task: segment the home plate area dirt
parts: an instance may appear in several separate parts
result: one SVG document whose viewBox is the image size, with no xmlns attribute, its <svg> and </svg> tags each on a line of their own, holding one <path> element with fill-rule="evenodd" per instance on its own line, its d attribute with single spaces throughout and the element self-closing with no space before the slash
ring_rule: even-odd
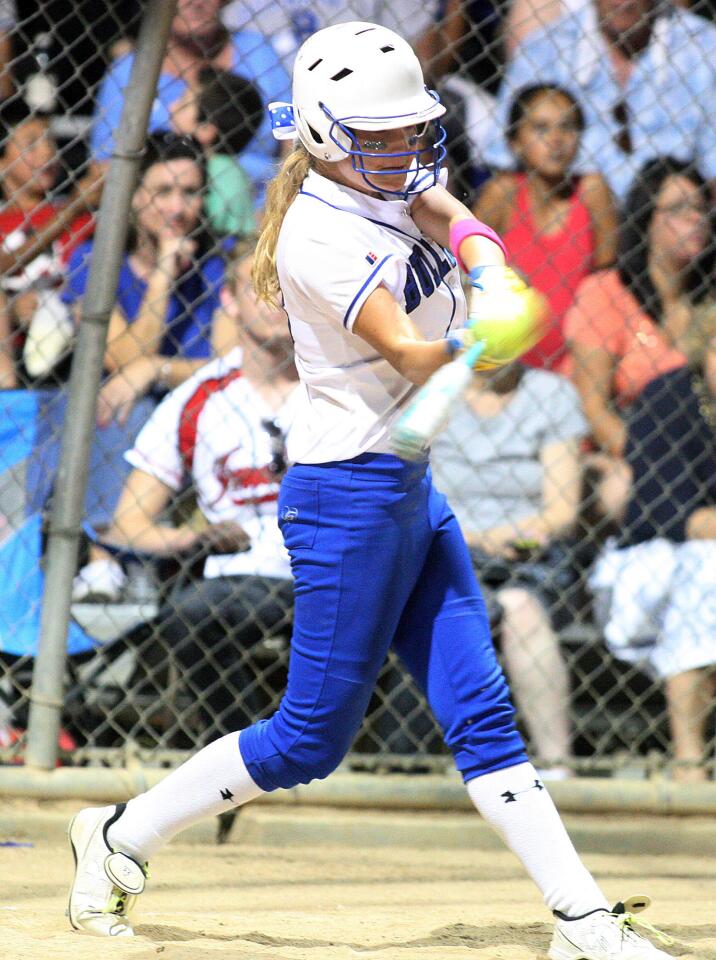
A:
<svg viewBox="0 0 716 960">
<path fill-rule="evenodd" d="M 207 821 L 180 836 L 154 859 L 147 890 L 138 903 L 135 939 L 106 941 L 72 931 L 64 914 L 72 861 L 63 831 L 77 804 L 0 799 L 0 957 L 4 960 L 150 960 L 335 960 L 374 955 L 380 960 L 530 960 L 545 957 L 551 933 L 551 917 L 518 862 L 475 814 L 373 812 L 314 808 L 285 809 L 259 804 L 242 811 L 226 844 L 215 844 L 215 823 Z M 709 818 L 586 816 L 565 817 L 576 846 L 611 901 L 646 892 L 654 902 L 645 917 L 675 939 L 668 952 L 685 960 L 716 960 L 716 823 Z"/>
</svg>

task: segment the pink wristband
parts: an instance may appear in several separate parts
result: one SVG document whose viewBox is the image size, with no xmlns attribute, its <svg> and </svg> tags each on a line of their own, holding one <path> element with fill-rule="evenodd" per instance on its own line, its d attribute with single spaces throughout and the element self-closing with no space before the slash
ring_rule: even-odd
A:
<svg viewBox="0 0 716 960">
<path fill-rule="evenodd" d="M 462 220 L 450 227 L 449 236 L 449 245 L 456 258 L 461 269 L 466 272 L 467 268 L 460 256 L 459 249 L 463 241 L 470 236 L 482 236 L 498 245 L 507 260 L 507 250 L 505 244 L 499 236 L 492 228 L 475 218 Z"/>
</svg>

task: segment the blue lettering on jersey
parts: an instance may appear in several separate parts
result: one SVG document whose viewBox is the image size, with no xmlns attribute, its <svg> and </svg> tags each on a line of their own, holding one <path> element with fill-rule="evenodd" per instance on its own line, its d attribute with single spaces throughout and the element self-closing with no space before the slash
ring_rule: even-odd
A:
<svg viewBox="0 0 716 960">
<path fill-rule="evenodd" d="M 433 294 L 436 288 L 445 276 L 453 268 L 454 263 L 431 248 L 426 249 L 414 244 L 406 265 L 406 278 L 404 290 L 405 309 L 408 314 L 415 310 L 419 305 L 423 297 L 428 298 Z M 432 256 L 428 257 L 427 252 Z"/>
</svg>

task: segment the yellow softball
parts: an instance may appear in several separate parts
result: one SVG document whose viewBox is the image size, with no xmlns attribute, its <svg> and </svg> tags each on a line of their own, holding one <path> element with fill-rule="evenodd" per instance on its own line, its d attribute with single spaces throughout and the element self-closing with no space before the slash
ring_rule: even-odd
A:
<svg viewBox="0 0 716 960">
<path fill-rule="evenodd" d="M 488 285 L 487 289 L 470 291 L 468 326 L 471 341 L 484 340 L 485 347 L 478 363 L 478 369 L 487 369 L 507 364 L 524 354 L 544 336 L 549 310 L 545 297 L 533 288 L 529 287 L 510 270 L 505 270 L 502 283 Z"/>
</svg>

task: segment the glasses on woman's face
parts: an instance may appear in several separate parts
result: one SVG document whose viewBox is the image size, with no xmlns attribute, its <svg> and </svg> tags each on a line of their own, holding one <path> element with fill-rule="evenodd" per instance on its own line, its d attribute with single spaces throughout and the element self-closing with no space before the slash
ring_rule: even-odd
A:
<svg viewBox="0 0 716 960">
<path fill-rule="evenodd" d="M 614 142 L 624 154 L 631 154 L 633 151 L 633 144 L 631 134 L 628 107 L 626 101 L 622 99 L 617 102 L 612 109 L 612 118 L 619 127 L 614 135 Z"/>
</svg>

